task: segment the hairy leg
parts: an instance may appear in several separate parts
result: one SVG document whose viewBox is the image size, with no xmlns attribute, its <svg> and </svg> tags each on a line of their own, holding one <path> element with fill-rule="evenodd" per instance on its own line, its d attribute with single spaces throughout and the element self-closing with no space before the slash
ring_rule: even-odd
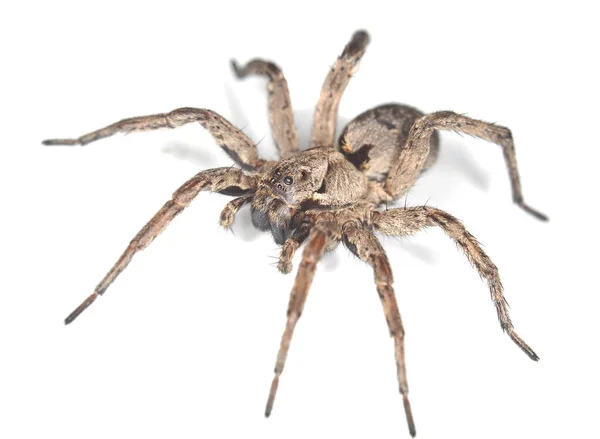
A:
<svg viewBox="0 0 600 439">
<path fill-rule="evenodd" d="M 269 96 L 269 116 L 272 133 L 282 159 L 298 151 L 299 147 L 296 127 L 294 123 L 293 111 L 287 82 L 280 68 L 275 64 L 271 62 L 259 59 L 255 59 L 240 67 L 233 59 L 231 62 L 232 67 L 237 77 L 241 79 L 249 75 L 261 75 L 269 78 L 268 88 Z"/>
<path fill-rule="evenodd" d="M 266 417 L 270 416 L 273 406 L 279 382 L 279 379 L 283 371 L 295 327 L 302 313 L 303 309 L 316 269 L 316 265 L 323 254 L 330 241 L 338 239 L 337 226 L 333 223 L 324 222 L 317 223 L 311 232 L 306 245 L 290 297 L 287 313 L 287 322 L 282 338 L 274 372 L 275 373 L 270 390 L 265 412 Z"/>
<path fill-rule="evenodd" d="M 116 278 L 127 266 L 135 254 L 148 246 L 183 209 L 187 207 L 200 191 L 205 190 L 227 194 L 233 192 L 238 193 L 242 191 L 251 192 L 255 190 L 256 184 L 256 178 L 244 174 L 241 170 L 232 168 L 217 168 L 209 170 L 202 171 L 182 185 L 154 216 L 140 231 L 132 240 L 122 255 L 106 275 L 96 287 L 91 295 L 65 319 L 65 324 L 69 324 L 74 320 L 90 305 L 96 300 L 98 296 L 102 295 Z"/>
<path fill-rule="evenodd" d="M 369 36 L 367 32 L 361 30 L 354 33 L 350 42 L 346 45 L 342 54 L 337 60 L 324 81 L 319 99 L 315 110 L 312 133 L 311 147 L 324 146 L 333 147 L 335 140 L 336 123 L 338 107 L 343 93 L 351 78 L 355 72 L 369 42 Z"/>
<path fill-rule="evenodd" d="M 490 123 L 474 119 L 448 111 L 441 111 L 424 116 L 415 122 L 410 131 L 409 138 L 397 161 L 392 168 L 388 176 L 385 187 L 387 192 L 396 199 L 405 194 L 415 183 L 422 169 L 429 154 L 430 144 L 430 139 L 435 129 L 450 130 L 471 135 L 496 144 L 502 147 L 511 182 L 513 201 L 524 210 L 540 220 L 547 221 L 548 217 L 530 207 L 524 201 L 516 159 L 514 144 L 511 131 L 507 128 Z"/>
<path fill-rule="evenodd" d="M 482 249 L 474 236 L 469 233 L 458 219 L 443 211 L 435 208 L 423 206 L 424 207 L 400 208 L 392 209 L 382 212 L 374 211 L 372 215 L 373 225 L 377 231 L 387 235 L 398 236 L 406 236 L 411 235 L 429 226 L 439 226 L 463 251 L 482 278 L 487 281 L 502 329 L 507 332 L 511 339 L 533 360 L 537 361 L 539 357 L 520 337 L 515 331 L 509 315 L 508 305 L 503 294 L 503 287 L 499 276 L 498 269 Z"/>
<path fill-rule="evenodd" d="M 399 384 L 399 390 L 403 397 L 403 402 L 410 434 L 414 437 L 416 433 L 412 412 L 408 396 L 408 387 L 404 348 L 404 330 L 394 291 L 392 286 L 393 278 L 389 261 L 382 246 L 372 232 L 351 223 L 347 223 L 343 230 L 343 242 L 351 252 L 373 267 L 377 291 L 382 303 L 385 316 L 395 347 L 395 357 L 397 368 L 397 377 Z"/>
<path fill-rule="evenodd" d="M 238 165 L 247 170 L 254 171 L 261 167 L 264 163 L 258 156 L 256 147 L 252 140 L 219 114 L 211 110 L 192 108 L 179 108 L 168 113 L 128 118 L 115 123 L 77 138 L 67 139 L 51 139 L 41 142 L 45 145 L 83 145 L 120 133 L 128 133 L 138 131 L 149 131 L 164 128 L 176 128 L 190 123 L 197 122 L 207 129 L 219 145 Z"/>
</svg>

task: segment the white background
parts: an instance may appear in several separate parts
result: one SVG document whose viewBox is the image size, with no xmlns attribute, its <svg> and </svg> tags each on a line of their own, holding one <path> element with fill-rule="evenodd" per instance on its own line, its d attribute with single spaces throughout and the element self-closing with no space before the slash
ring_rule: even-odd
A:
<svg viewBox="0 0 600 439">
<path fill-rule="evenodd" d="M 135 234 L 179 185 L 199 170 L 231 163 L 201 127 L 115 137 L 81 148 L 43 148 L 43 138 L 77 136 L 126 117 L 167 111 L 184 106 L 210 107 L 228 118 L 258 143 L 263 157 L 276 158 L 267 120 L 265 80 L 235 81 L 227 63 L 232 56 L 243 62 L 257 55 L 278 62 L 288 78 L 302 142 L 309 138 L 312 112 L 325 74 L 356 28 L 368 28 L 373 40 L 340 105 L 342 123 L 371 106 L 390 101 L 408 102 L 426 111 L 450 109 L 512 128 L 526 200 L 552 218 L 548 224 L 539 222 L 512 205 L 507 174 L 499 147 L 452 133 L 443 134 L 440 160 L 407 197 L 410 206 L 427 202 L 460 217 L 500 268 L 516 329 L 542 358 L 538 364 L 529 360 L 500 330 L 487 288 L 453 243 L 435 228 L 409 239 L 383 239 L 395 272 L 395 287 L 407 333 L 406 351 L 412 402 L 419 438 L 459 437 L 464 438 L 598 437 L 598 244 L 597 198 L 599 70 L 597 65 L 599 32 L 592 2 L 422 2 L 307 3 L 142 2 L 76 2 L 54 1 L 5 6 L 0 10 L 2 130 L 1 155 L 0 438 L 262 437 L 267 438 L 338 437 L 409 438 L 396 381 L 393 349 L 369 268 L 340 247 L 321 263 L 294 340 L 271 419 L 262 417 L 294 275 L 282 276 L 270 264 L 278 251 L 270 236 L 253 231 L 246 208 L 239 214 L 232 234 L 218 227 L 218 215 L 228 197 L 203 193 L 147 250 L 138 256 L 104 296 L 68 328 L 61 320 L 89 294 Z"/>
</svg>

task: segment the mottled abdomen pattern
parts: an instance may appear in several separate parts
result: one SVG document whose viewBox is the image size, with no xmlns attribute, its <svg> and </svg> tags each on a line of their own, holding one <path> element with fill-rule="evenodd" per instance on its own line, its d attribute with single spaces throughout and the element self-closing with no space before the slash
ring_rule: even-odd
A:
<svg viewBox="0 0 600 439">
<path fill-rule="evenodd" d="M 425 115 L 421 111 L 406 105 L 392 103 L 381 105 L 363 112 L 351 121 L 344 129 L 339 139 L 341 150 L 350 160 L 359 165 L 364 162 L 364 170 L 369 180 L 384 181 L 393 165 L 397 160 L 408 139 L 410 130 L 416 120 Z M 439 150 L 439 139 L 438 132 L 433 132 L 430 143 L 430 151 L 423 170 L 428 169 L 436 160 Z"/>
</svg>

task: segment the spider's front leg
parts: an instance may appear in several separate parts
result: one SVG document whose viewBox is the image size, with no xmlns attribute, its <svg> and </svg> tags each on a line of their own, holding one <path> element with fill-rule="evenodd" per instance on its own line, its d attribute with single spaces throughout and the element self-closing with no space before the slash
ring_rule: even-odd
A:
<svg viewBox="0 0 600 439">
<path fill-rule="evenodd" d="M 511 339 L 534 361 L 540 360 L 537 355 L 520 337 L 515 331 L 509 315 L 507 302 L 503 294 L 503 287 L 499 276 L 498 269 L 482 249 L 474 236 L 469 233 L 458 219 L 443 211 L 432 207 L 422 206 L 423 207 L 401 208 L 392 209 L 382 212 L 374 211 L 372 215 L 373 225 L 378 232 L 393 236 L 406 236 L 411 235 L 429 226 L 439 226 L 462 250 L 481 276 L 487 281 L 502 329 L 507 332 Z"/>
<path fill-rule="evenodd" d="M 547 221 L 548 217 L 526 204 L 523 197 L 513 140 L 511 131 L 507 128 L 490 123 L 474 119 L 449 111 L 442 111 L 423 116 L 415 122 L 411 128 L 407 142 L 400 154 L 398 159 L 391 169 L 385 184 L 385 189 L 392 198 L 396 199 L 405 194 L 414 185 L 422 170 L 429 155 L 430 147 L 430 139 L 435 129 L 454 131 L 471 135 L 496 144 L 502 147 L 511 182 L 513 202 L 527 212 L 540 220 Z"/>
<path fill-rule="evenodd" d="M 241 170 L 227 167 L 202 171 L 182 185 L 145 226 L 140 231 L 132 240 L 125 251 L 115 264 L 97 286 L 91 295 L 65 319 L 65 324 L 69 324 L 74 320 L 101 295 L 105 292 L 110 285 L 127 266 L 135 254 L 148 246 L 168 225 L 181 211 L 187 207 L 200 191 L 207 190 L 225 194 L 251 192 L 255 191 L 257 182 L 255 177 L 244 174 Z"/>
<path fill-rule="evenodd" d="M 316 270 L 316 266 L 324 252 L 329 246 L 340 239 L 339 227 L 334 222 L 317 222 L 310 234 L 303 252 L 302 258 L 290 297 L 287 313 L 287 323 L 282 337 L 274 371 L 275 375 L 272 382 L 265 412 L 266 417 L 270 416 L 273 406 L 280 378 L 283 371 L 295 327 L 302 313 L 307 296 Z"/>
<path fill-rule="evenodd" d="M 312 132 L 311 147 L 325 146 L 333 147 L 335 140 L 336 123 L 337 113 L 340 101 L 345 89 L 356 70 L 369 42 L 370 38 L 366 31 L 362 30 L 355 32 L 325 79 L 315 111 Z"/>
<path fill-rule="evenodd" d="M 393 279 L 391 268 L 385 251 L 373 233 L 350 221 L 343 227 L 343 241 L 346 247 L 359 258 L 373 267 L 377 291 L 383 306 L 384 313 L 390 333 L 394 341 L 398 383 L 400 392 L 403 398 L 403 403 L 410 434 L 414 437 L 417 433 L 408 396 L 408 387 L 404 348 L 404 330 L 398 306 L 392 285 Z"/>
<path fill-rule="evenodd" d="M 294 121 L 293 112 L 288 85 L 284 75 L 280 68 L 272 62 L 259 59 L 253 59 L 243 66 L 239 66 L 235 60 L 231 60 L 231 65 L 237 77 L 241 79 L 249 75 L 261 75 L 269 78 L 268 90 L 269 94 L 269 116 L 272 134 L 281 157 L 284 158 L 298 151 L 299 147 L 296 127 Z"/>
<path fill-rule="evenodd" d="M 120 133 L 127 133 L 139 131 L 149 131 L 164 128 L 176 128 L 194 122 L 200 123 L 213 137 L 219 146 L 242 168 L 251 171 L 257 171 L 265 162 L 259 158 L 256 146 L 249 137 L 216 112 L 207 109 L 189 108 L 179 108 L 168 113 L 128 118 L 115 123 L 77 138 L 67 139 L 55 139 L 43 140 L 43 144 L 48 146 L 57 145 L 83 145 Z"/>
</svg>

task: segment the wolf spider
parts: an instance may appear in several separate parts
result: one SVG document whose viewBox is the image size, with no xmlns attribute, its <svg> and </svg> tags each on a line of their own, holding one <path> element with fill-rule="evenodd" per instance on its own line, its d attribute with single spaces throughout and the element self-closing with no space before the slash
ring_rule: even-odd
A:
<svg viewBox="0 0 600 439">
<path fill-rule="evenodd" d="M 355 255 L 373 267 L 376 287 L 395 348 L 398 381 L 410 433 L 413 437 L 416 432 L 409 401 L 404 349 L 404 330 L 392 285 L 392 273 L 387 256 L 374 232 L 394 236 L 408 236 L 430 226 L 438 226 L 462 249 L 468 259 L 488 284 L 502 329 L 534 361 L 540 358 L 517 334 L 512 325 L 497 268 L 484 252 L 476 240 L 455 217 L 439 209 L 429 206 L 381 208 L 405 195 L 423 172 L 435 162 L 439 149 L 437 130 L 449 130 L 469 134 L 501 146 L 510 177 L 513 201 L 525 211 L 542 220 L 548 218 L 524 203 L 517 166 L 512 135 L 508 128 L 477 120 L 449 111 L 441 111 L 425 115 L 415 108 L 398 104 L 381 105 L 359 115 L 346 126 L 336 144 L 335 139 L 337 110 L 344 90 L 355 72 L 369 42 L 366 31 L 356 31 L 326 77 L 316 108 L 310 148 L 300 151 L 287 82 L 280 68 L 272 62 L 254 58 L 242 67 L 232 60 L 232 68 L 239 79 L 258 74 L 268 79 L 270 124 L 281 161 L 268 161 L 260 159 L 253 141 L 219 114 L 209 109 L 182 108 L 166 113 L 125 119 L 75 139 L 44 140 L 43 145 L 84 145 L 115 134 L 178 127 L 196 121 L 211 133 L 216 142 L 240 168 L 226 167 L 201 171 L 182 185 L 132 240 L 125 251 L 88 298 L 65 319 L 65 324 L 71 323 L 104 292 L 129 263 L 135 254 L 148 246 L 167 226 L 203 190 L 237 197 L 227 203 L 220 216 L 220 225 L 227 228 L 232 225 L 235 215 L 243 205 L 250 204 L 252 223 L 258 229 L 270 232 L 281 249 L 278 267 L 283 274 L 291 272 L 293 255 L 301 245 L 306 244 L 290 297 L 285 330 L 282 337 L 265 413 L 270 415 L 296 324 L 300 318 L 317 265 L 324 252 L 332 250 L 341 242 Z"/>
</svg>

